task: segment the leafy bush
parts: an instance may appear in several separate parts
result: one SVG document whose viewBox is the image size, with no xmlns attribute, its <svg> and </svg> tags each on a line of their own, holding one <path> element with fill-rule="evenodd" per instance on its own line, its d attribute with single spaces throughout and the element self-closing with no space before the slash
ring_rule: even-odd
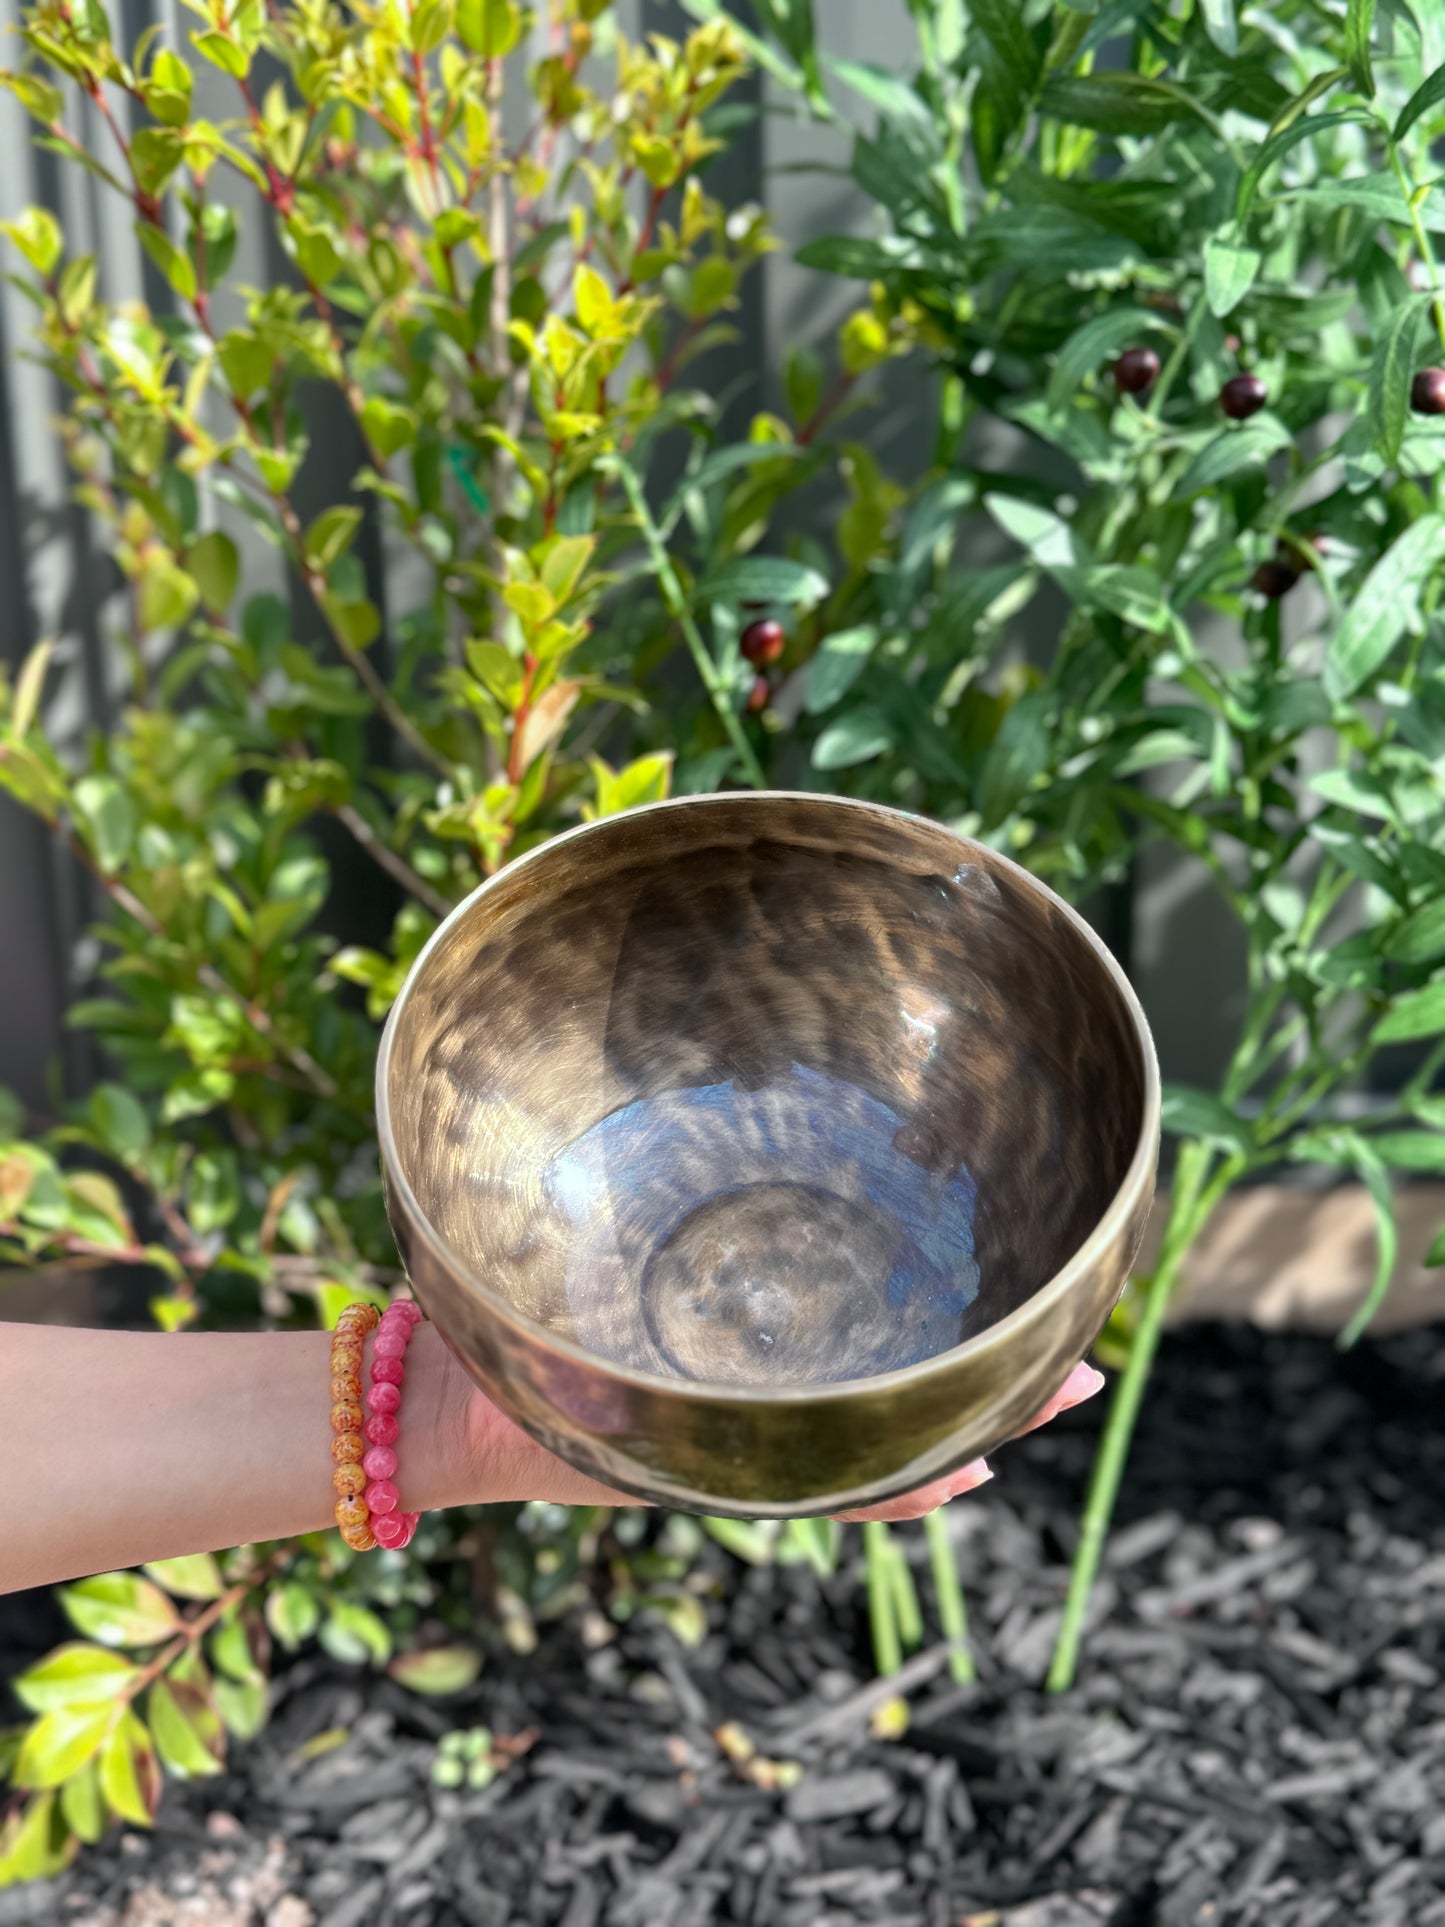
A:
<svg viewBox="0 0 1445 1927">
<path fill-rule="evenodd" d="M 117 1069 L 57 1130 L 0 1148 L 0 1256 L 21 1265 L 123 1262 L 154 1269 L 162 1323 L 301 1320 L 398 1281 L 376 1180 L 369 1084 L 377 1025 L 437 915 L 505 861 L 578 816 L 737 781 L 833 786 L 932 812 L 1012 852 L 1078 899 L 1162 842 L 1208 874 L 1248 944 L 1240 1040 L 1217 1089 L 1168 1093 L 1178 1152 L 1164 1252 L 1109 1334 L 1125 1365 L 1085 1522 L 1053 1683 L 1067 1684 L 1137 1405 L 1181 1259 L 1229 1187 L 1282 1162 L 1355 1170 L 1380 1211 L 1378 1301 L 1394 1264 L 1393 1173 L 1445 1168 L 1445 937 L 1439 431 L 1410 401 L 1428 337 L 1441 332 L 1428 152 L 1445 96 L 1434 18 L 1285 6 L 1240 26 L 1228 0 L 1199 11 L 916 0 L 917 61 L 896 74 L 829 59 L 804 0 L 759 0 L 757 32 L 703 0 L 687 42 L 624 43 L 603 0 L 559 5 L 527 137 L 509 150 L 497 111 L 524 22 L 512 0 L 460 0 L 339 16 L 313 4 L 205 6 L 186 46 L 116 50 L 98 6 L 63 0 L 27 16 L 32 66 L 9 80 L 50 141 L 118 194 L 168 295 L 150 311 L 100 300 L 95 269 L 39 210 L 13 223 L 43 354 L 73 395 L 66 429 L 82 492 L 125 581 L 109 627 L 133 688 L 121 727 L 67 763 L 42 725 L 43 650 L 4 693 L 0 781 L 70 845 L 106 901 L 104 991 L 76 1009 Z M 68 1588 L 81 1639 L 19 1687 L 37 1723 L 14 1737 L 12 1779 L 31 1793 L 0 1835 L 0 1879 L 47 1871 L 115 1812 L 143 1820 L 167 1768 L 197 1773 L 262 1716 L 268 1646 L 320 1634 L 340 1657 L 385 1661 L 422 1617 L 461 1626 L 462 1553 L 482 1527 L 432 1520 L 416 1562 L 350 1562 L 332 1535 Z M 708 197 L 706 162 L 737 120 L 727 90 L 752 61 L 851 146 L 850 175 L 877 208 L 873 231 L 812 242 L 805 263 L 862 284 L 832 367 L 794 356 L 787 405 L 726 446 L 687 371 L 722 331 L 740 279 L 772 243 L 761 215 Z M 615 1611 L 652 1607 L 695 1632 L 686 1520 L 639 1547 L 637 1524 L 535 1508 L 509 1522 L 495 1549 L 503 1624 L 525 1645 L 532 1618 L 599 1584 Z M 876 368 L 907 357 L 938 387 L 939 434 L 925 475 L 895 479 L 845 429 Z M 328 933 L 334 836 L 353 840 L 400 906 L 386 948 L 339 947 Z M 337 395 L 363 451 L 355 492 L 309 516 L 296 508 L 316 390 Z M 881 1666 L 922 1633 L 906 1565 L 881 1529 L 870 1534 L 870 1602 Z M 288 278 L 258 292 L 233 285 L 237 197 L 279 239 Z M 1331 1102 L 1396 1045 L 1411 1052 L 1402 1089 L 1344 1123 Z M 284 558 L 293 598 L 240 595 L 242 518 Z M 767 540 L 799 492 L 840 502 L 835 546 Z M 731 1535 L 744 1557 L 832 1558 L 831 1531 Z M 110 150 L 81 150 L 66 115 L 83 93 L 110 126 Z M 446 1649 L 396 1660 L 424 1688 L 473 1663 Z M 935 1525 L 940 1619 L 958 1637 L 963 1606 Z M 405 560 L 387 585 L 361 561 L 377 528 Z M 755 632 L 776 618 L 784 653 L 760 666 Z"/>
<path fill-rule="evenodd" d="M 1110 1336 L 1125 1369 L 1107 1422 L 1050 1684 L 1068 1685 L 1134 1419 L 1181 1263 L 1222 1197 L 1238 1182 L 1283 1164 L 1337 1166 L 1364 1181 L 1378 1212 L 1378 1274 L 1344 1341 L 1365 1329 L 1395 1268 L 1394 1174 L 1445 1171 L 1445 633 L 1440 620 L 1445 374 L 1421 366 L 1445 341 L 1445 309 L 1433 238 L 1445 222 L 1430 164 L 1445 108 L 1445 44 L 1433 9 L 1282 6 L 1242 24 L 1232 4 L 1083 10 L 911 0 L 920 54 L 911 76 L 831 59 L 815 46 L 808 0 L 765 0 L 769 69 L 825 124 L 861 101 L 848 172 L 877 210 L 873 232 L 815 240 L 800 255 L 812 268 L 868 282 L 880 328 L 902 315 L 938 363 L 953 452 L 905 523 L 897 564 L 930 545 L 953 539 L 956 517 L 978 508 L 1013 545 L 1015 563 L 962 578 L 947 682 L 923 687 L 947 718 L 950 690 L 989 688 L 989 595 L 1060 626 L 1045 672 L 1009 705 L 959 796 L 963 826 L 1002 843 L 1074 893 L 1154 839 L 1203 869 L 1242 929 L 1248 958 L 1239 1038 L 1215 1090 L 1169 1089 L 1165 1122 L 1179 1145 L 1158 1270 L 1125 1301 Z M 1333 1104 L 1381 1061 L 1401 1086 L 1344 1122 Z M 1009 466 L 979 464 L 969 430 L 986 421 L 1018 430 Z M 689 0 L 694 15 L 721 18 L 716 0 Z"/>
</svg>

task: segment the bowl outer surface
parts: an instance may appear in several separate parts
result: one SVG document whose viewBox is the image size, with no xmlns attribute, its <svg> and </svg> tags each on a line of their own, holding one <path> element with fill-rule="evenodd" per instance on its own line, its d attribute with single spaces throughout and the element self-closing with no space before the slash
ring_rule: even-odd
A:
<svg viewBox="0 0 1445 1927">
<path fill-rule="evenodd" d="M 1152 1198 L 1159 1139 L 1159 1075 L 1144 1015 L 1118 966 L 1083 920 L 1017 865 L 934 824 L 877 806 L 815 796 L 727 796 L 661 804 L 570 833 L 520 860 L 456 909 L 419 957 L 388 1022 L 378 1063 L 377 1092 L 388 1212 L 416 1295 L 474 1381 L 542 1445 L 607 1485 L 676 1509 L 752 1518 L 821 1514 L 876 1503 L 916 1488 L 997 1447 L 1032 1418 L 1089 1348 L 1119 1297 L 1142 1238 Z M 786 835 L 790 823 L 812 823 L 887 848 L 889 837 L 923 836 L 962 863 L 980 866 L 1038 905 L 1045 922 L 1091 953 L 1099 998 L 1112 1000 L 1110 1022 L 1123 1022 L 1137 1054 L 1138 1129 L 1127 1171 L 1093 1228 L 1061 1266 L 1011 1304 L 995 1289 L 984 1322 L 957 1346 L 908 1369 L 844 1383 L 763 1391 L 662 1377 L 597 1357 L 525 1316 L 447 1245 L 414 1193 L 397 1146 L 388 1076 L 412 995 L 436 952 L 481 909 L 499 882 L 530 870 L 543 895 L 547 854 L 617 827 L 679 812 L 700 813 L 709 824 L 755 818 Z"/>
</svg>

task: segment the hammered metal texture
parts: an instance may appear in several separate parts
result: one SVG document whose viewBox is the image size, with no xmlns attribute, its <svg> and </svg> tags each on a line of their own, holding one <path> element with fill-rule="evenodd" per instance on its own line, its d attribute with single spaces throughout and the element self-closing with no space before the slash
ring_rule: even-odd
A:
<svg viewBox="0 0 1445 1927">
<path fill-rule="evenodd" d="M 726 795 L 663 804 L 576 830 L 513 864 L 455 911 L 416 963 L 386 1028 L 377 1080 L 390 1219 L 420 1300 L 477 1382 L 544 1445 L 607 1483 L 679 1508 L 749 1516 L 830 1511 L 895 1495 L 990 1449 L 1028 1420 L 1092 1343 L 1122 1289 L 1148 1214 L 1158 1145 L 1158 1076 L 1148 1031 L 1134 995 L 1088 926 L 1015 864 L 924 819 L 822 796 Z"/>
</svg>

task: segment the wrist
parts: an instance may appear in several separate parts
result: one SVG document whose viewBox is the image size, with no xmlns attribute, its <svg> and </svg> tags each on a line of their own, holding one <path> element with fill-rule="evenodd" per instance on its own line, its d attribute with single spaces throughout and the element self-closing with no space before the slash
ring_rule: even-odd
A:
<svg viewBox="0 0 1445 1927">
<path fill-rule="evenodd" d="M 399 1471 L 403 1502 L 410 1509 L 425 1511 L 476 1501 L 480 1487 L 475 1446 L 470 1436 L 468 1412 L 476 1391 L 433 1324 L 424 1321 L 415 1328 L 406 1360 L 407 1375 L 400 1412 Z"/>
</svg>

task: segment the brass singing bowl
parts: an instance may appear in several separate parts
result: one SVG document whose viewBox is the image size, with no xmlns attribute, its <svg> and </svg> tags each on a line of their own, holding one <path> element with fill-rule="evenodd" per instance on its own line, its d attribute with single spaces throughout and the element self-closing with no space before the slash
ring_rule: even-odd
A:
<svg viewBox="0 0 1445 1927">
<path fill-rule="evenodd" d="M 929 821 L 873 805 L 805 794 L 723 795 L 661 803 L 571 831 L 516 860 L 451 913 L 417 960 L 385 1027 L 376 1082 L 389 1217 L 418 1298 L 474 1380 L 542 1445 L 608 1485 L 675 1508 L 753 1518 L 826 1513 L 882 1501 L 938 1478 L 1011 1437 L 1044 1405 L 1099 1333 L 1126 1282 L 1152 1199 L 1161 1113 L 1157 1065 L 1145 1018 L 1125 976 L 1083 919 L 1014 863 Z"/>
</svg>

